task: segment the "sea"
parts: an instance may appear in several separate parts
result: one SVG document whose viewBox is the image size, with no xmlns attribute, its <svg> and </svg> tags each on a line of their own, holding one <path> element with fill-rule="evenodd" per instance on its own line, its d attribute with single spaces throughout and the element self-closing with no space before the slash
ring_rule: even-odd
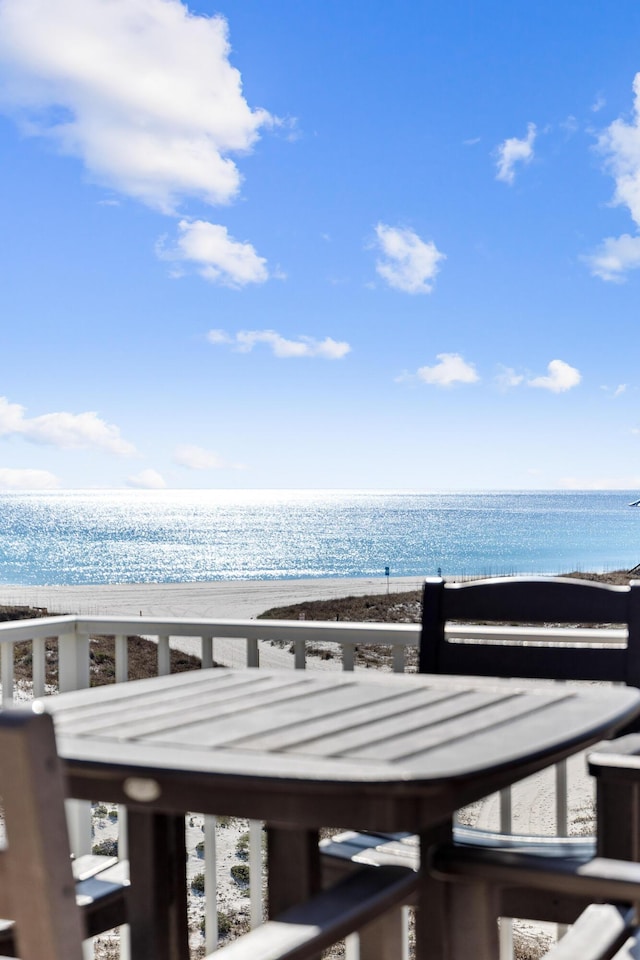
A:
<svg viewBox="0 0 640 960">
<path fill-rule="evenodd" d="M 560 492 L 431 492 L 408 490 L 69 490 L 0 493 L 0 584 L 41 585 L 177 582 L 254 579 L 355 578 L 443 575 L 488 575 L 629 569 L 640 563 L 640 509 L 628 506 L 639 494 L 635 491 Z"/>
</svg>

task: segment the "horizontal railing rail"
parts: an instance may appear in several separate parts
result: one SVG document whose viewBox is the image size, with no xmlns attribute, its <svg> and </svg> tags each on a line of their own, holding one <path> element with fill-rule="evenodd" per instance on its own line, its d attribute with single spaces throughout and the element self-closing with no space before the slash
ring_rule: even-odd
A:
<svg viewBox="0 0 640 960">
<path fill-rule="evenodd" d="M 115 636 L 115 683 L 128 680 L 128 637 L 139 635 L 157 642 L 157 675 L 170 673 L 170 648 L 185 649 L 185 642 L 200 659 L 203 669 L 228 660 L 231 651 L 233 666 L 238 666 L 238 656 L 249 668 L 271 663 L 275 644 L 280 648 L 278 664 L 300 669 L 319 667 L 348 670 L 358 669 L 356 648 L 387 647 L 391 653 L 387 668 L 402 673 L 407 667 L 407 652 L 417 650 L 420 637 L 420 624 L 329 621 L 184 618 L 81 615 L 65 615 L 0 623 L 0 670 L 3 707 L 14 703 L 15 693 L 13 654 L 16 643 L 31 642 L 32 695 L 40 697 L 51 692 L 46 684 L 46 640 L 58 641 L 58 691 L 63 692 L 90 687 L 90 646 L 92 637 Z M 583 646 L 588 645 L 625 647 L 628 631 L 620 627 L 595 628 L 540 626 L 449 625 L 445 631 L 450 641 L 496 643 L 498 657 L 500 644 L 513 643 Z M 215 820 L 207 818 L 204 829 L 205 848 L 206 950 L 215 950 L 218 938 L 215 887 Z M 262 921 L 261 842 L 258 823 L 251 827 L 250 857 L 251 917 L 253 926 Z M 74 803 L 71 831 L 76 854 L 91 852 L 91 820 L 88 806 Z M 560 768 L 556 834 L 563 836 L 567 827 L 567 802 L 564 768 Z M 503 795 L 500 829 L 504 834 L 512 833 L 510 794 Z M 333 662 L 313 657 L 325 644 L 338 652 Z M 126 842 L 123 829 L 121 853 Z"/>
</svg>

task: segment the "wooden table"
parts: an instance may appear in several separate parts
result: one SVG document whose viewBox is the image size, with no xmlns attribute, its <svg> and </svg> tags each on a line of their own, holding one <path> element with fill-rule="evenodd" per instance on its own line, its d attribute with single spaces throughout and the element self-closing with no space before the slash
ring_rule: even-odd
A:
<svg viewBox="0 0 640 960">
<path fill-rule="evenodd" d="M 184 878 L 184 812 L 192 811 L 265 820 L 268 825 L 269 905 L 272 915 L 316 891 L 319 885 L 318 828 L 327 827 L 420 833 L 423 857 L 430 843 L 448 834 L 454 811 L 608 736 L 640 711 L 640 692 L 626 687 L 534 687 L 512 681 L 360 671 L 355 673 L 213 669 L 98 688 L 42 699 L 42 707 L 54 715 L 60 753 L 66 763 L 72 797 L 125 803 L 129 809 L 129 848 L 132 876 L 132 946 L 134 958 L 185 958 L 186 926 L 177 888 Z M 439 956 L 437 897 L 421 897 L 417 934 L 419 959 Z"/>
</svg>

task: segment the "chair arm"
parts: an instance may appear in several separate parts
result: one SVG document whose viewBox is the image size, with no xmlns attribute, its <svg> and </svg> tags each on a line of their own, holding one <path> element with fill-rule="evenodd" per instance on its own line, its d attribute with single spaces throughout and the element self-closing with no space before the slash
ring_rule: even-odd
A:
<svg viewBox="0 0 640 960">
<path fill-rule="evenodd" d="M 635 912 L 632 908 L 606 904 L 592 904 L 586 909 L 567 933 L 545 956 L 544 960 L 609 960 L 615 956 L 624 959 L 618 953 L 633 931 L 633 926 L 636 921 Z M 625 954 L 627 960 L 631 960 L 631 954 Z"/>
<path fill-rule="evenodd" d="M 561 894 L 595 900 L 632 904 L 640 902 L 640 863 L 596 857 L 584 863 L 558 858 L 549 858 L 533 855 L 486 849 L 470 848 L 447 844 L 434 847 L 430 853 L 429 870 L 436 878 L 451 881 L 479 880 L 503 887 L 520 887 L 557 892 Z"/>
<path fill-rule="evenodd" d="M 635 781 L 640 781 L 640 734 L 630 734 L 614 740 L 601 743 L 588 756 L 588 763 L 589 771 L 593 776 L 608 779 Z"/>
<path fill-rule="evenodd" d="M 363 869 L 305 902 L 289 909 L 274 920 L 270 920 L 211 955 L 207 960 L 280 960 L 305 960 L 316 956 L 320 951 L 379 918 L 381 914 L 392 908 L 406 903 L 413 897 L 418 881 L 418 873 L 405 867 L 388 866 Z"/>
</svg>

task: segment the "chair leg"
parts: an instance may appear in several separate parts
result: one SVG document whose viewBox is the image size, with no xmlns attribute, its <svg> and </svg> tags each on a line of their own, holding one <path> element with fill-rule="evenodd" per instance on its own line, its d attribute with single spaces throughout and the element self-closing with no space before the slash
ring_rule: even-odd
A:
<svg viewBox="0 0 640 960">
<path fill-rule="evenodd" d="M 359 960 L 402 960 L 406 957 L 405 940 L 405 921 L 403 907 L 399 906 L 386 912 L 383 916 L 360 930 L 359 935 Z"/>
<path fill-rule="evenodd" d="M 308 899 L 320 891 L 321 884 L 320 858 L 317 831 L 284 827 L 267 824 L 268 888 L 268 909 L 270 917 L 276 916 L 298 903 Z"/>
<path fill-rule="evenodd" d="M 599 777 L 597 783 L 597 851 L 599 856 L 640 862 L 640 784 L 630 781 L 624 781 Z"/>
</svg>

